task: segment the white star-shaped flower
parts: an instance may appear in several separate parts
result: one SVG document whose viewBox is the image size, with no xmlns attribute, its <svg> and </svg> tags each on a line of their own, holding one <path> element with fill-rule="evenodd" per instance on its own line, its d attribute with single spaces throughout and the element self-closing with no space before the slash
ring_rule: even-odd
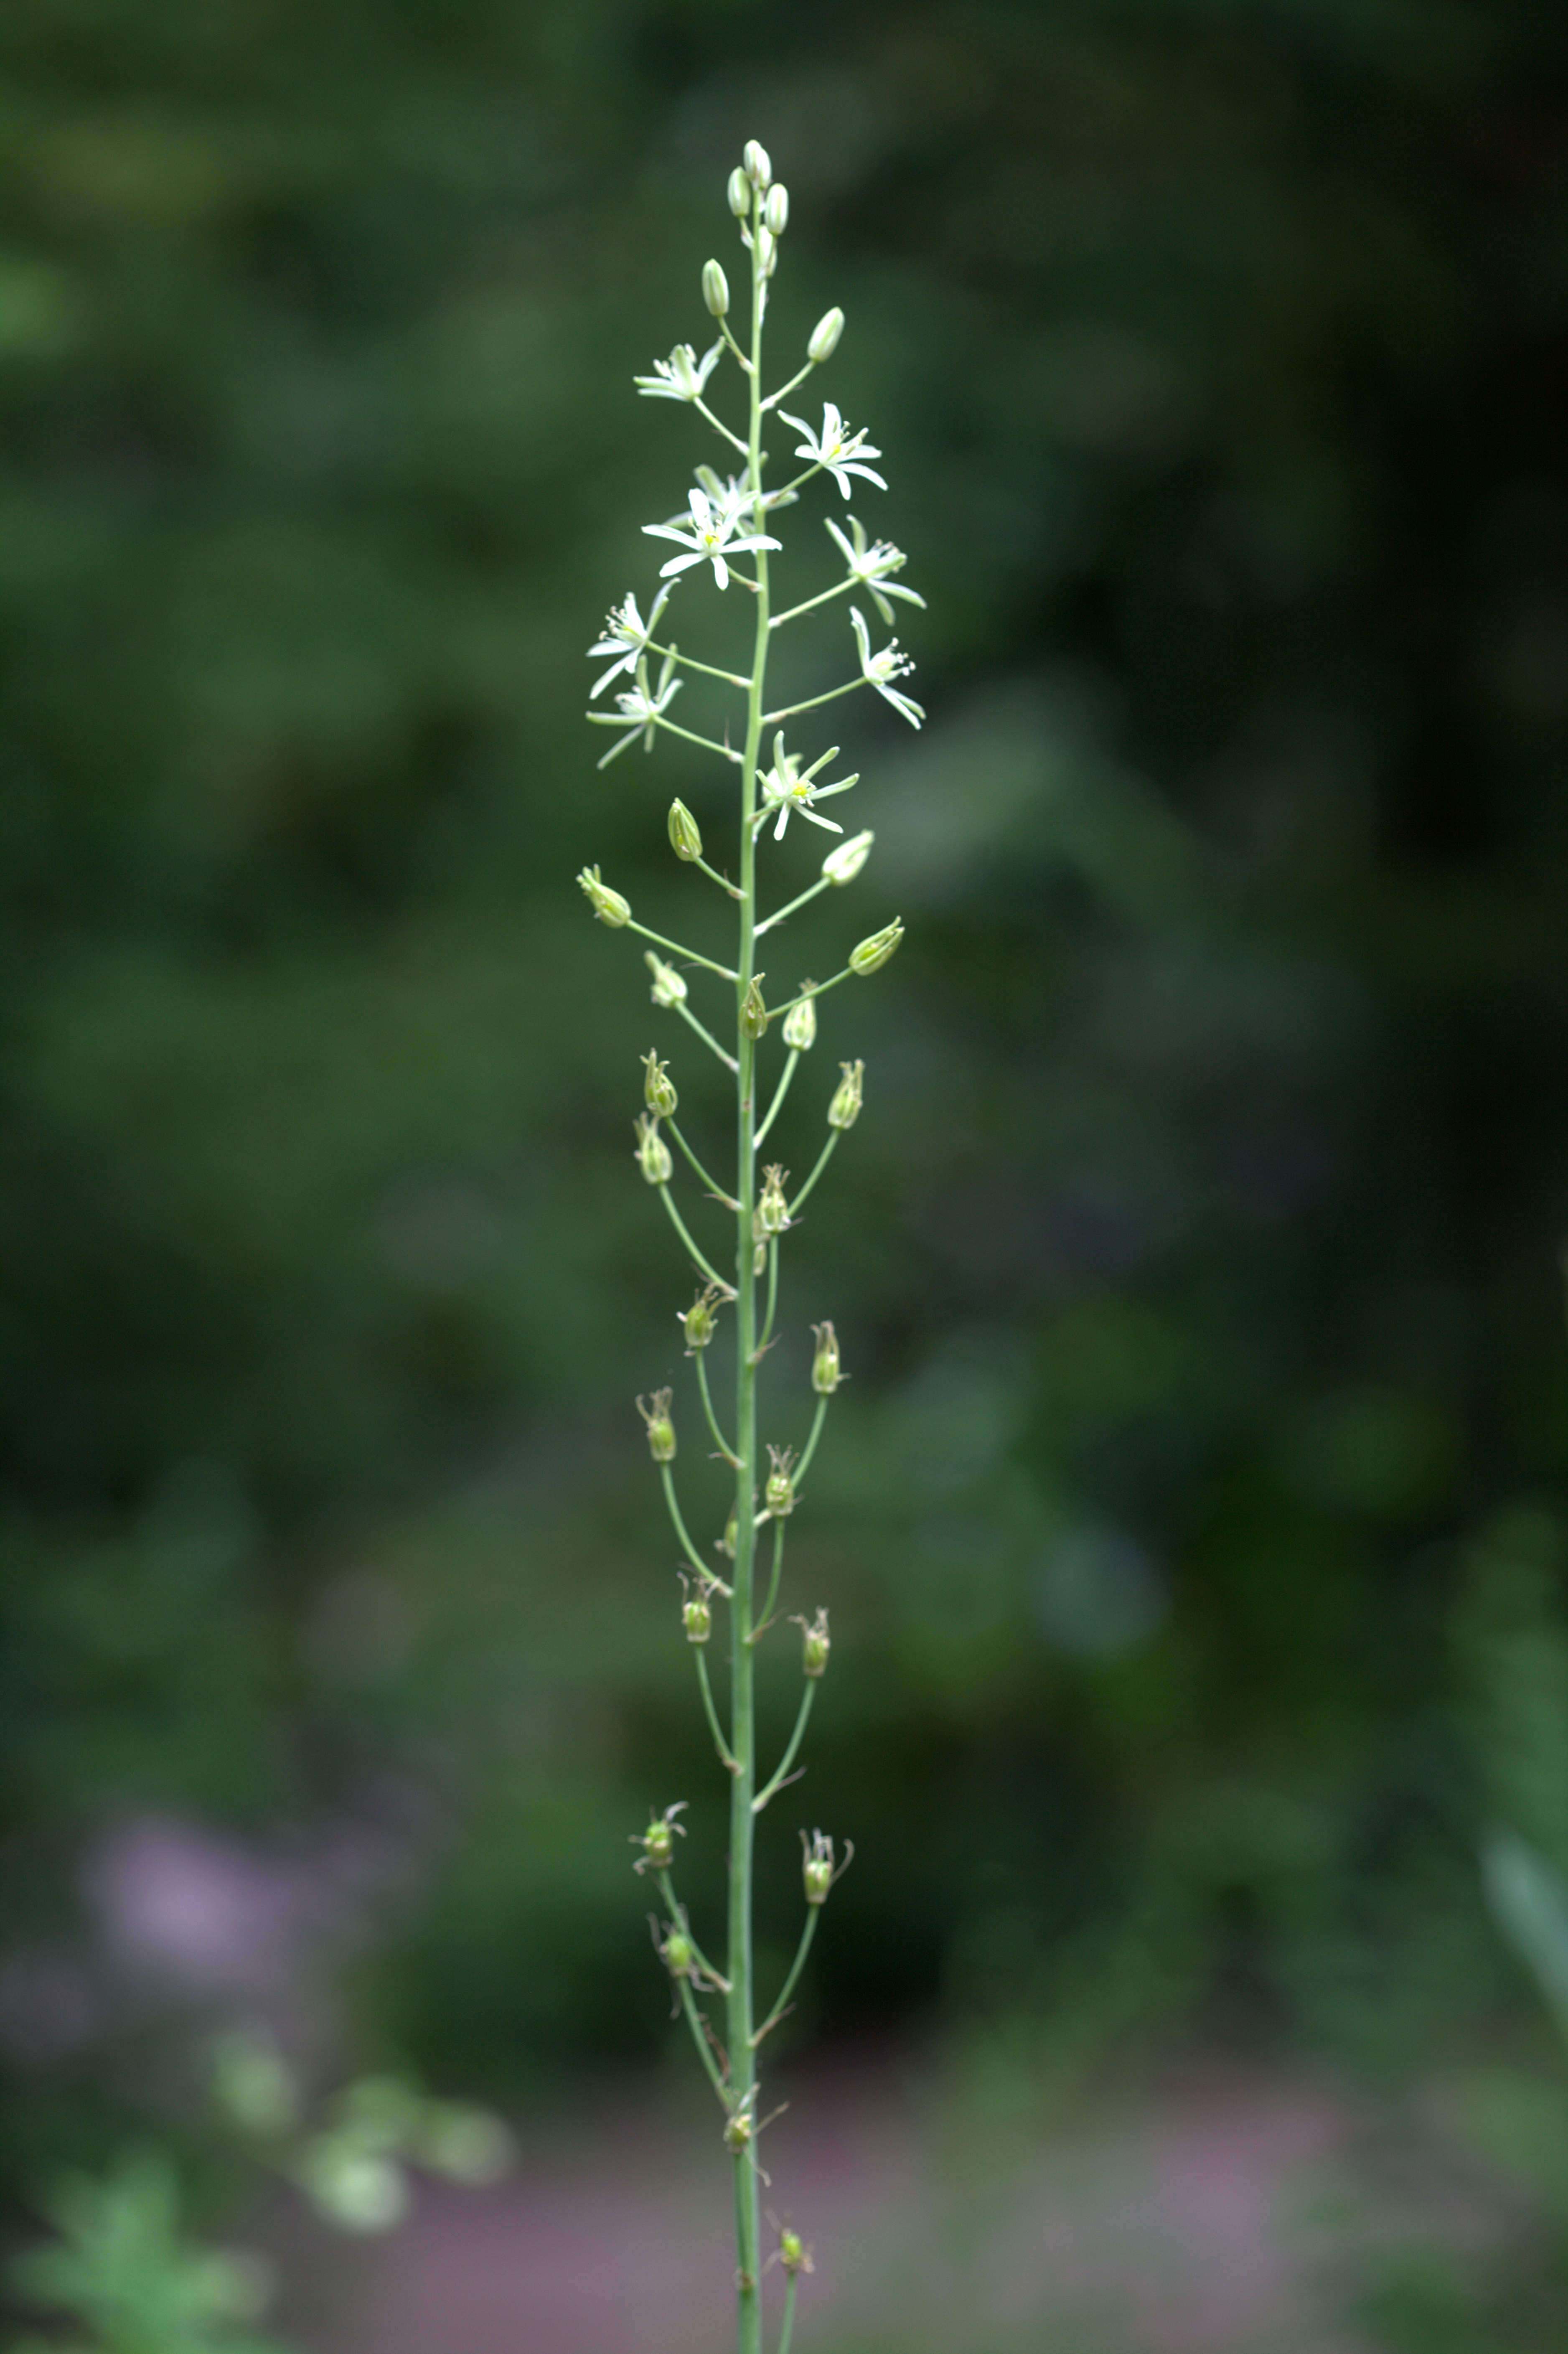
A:
<svg viewBox="0 0 1568 2354">
<path fill-rule="evenodd" d="M 850 578 L 866 586 L 883 620 L 891 627 L 895 616 L 885 599 L 893 596 L 925 609 L 925 599 L 912 589 L 893 583 L 889 576 L 902 568 L 907 557 L 893 545 L 880 540 L 868 545 L 864 529 L 857 517 L 848 517 L 853 546 L 830 516 L 823 521 L 844 556 Z"/>
<path fill-rule="evenodd" d="M 652 749 L 658 717 L 666 710 L 683 682 L 673 676 L 674 655 L 665 657 L 656 689 L 650 688 L 646 654 L 638 657 L 634 688 L 616 695 L 617 714 L 597 711 L 585 715 L 592 723 L 625 728 L 627 732 L 596 765 L 601 769 L 622 752 L 641 734 L 645 751 Z"/>
<path fill-rule="evenodd" d="M 643 397 L 658 397 L 691 402 L 700 399 L 724 350 L 721 338 L 698 360 L 691 344 L 678 345 L 673 350 L 668 360 L 655 360 L 653 376 L 633 377 L 634 384 Z"/>
<path fill-rule="evenodd" d="M 926 716 L 922 706 L 893 687 L 891 681 L 910 673 L 915 666 L 911 659 L 898 652 L 896 637 L 876 655 L 871 653 L 868 629 L 859 610 L 851 608 L 851 619 L 857 642 L 863 678 L 917 730 Z"/>
<path fill-rule="evenodd" d="M 814 801 L 848 790 L 858 781 L 858 772 L 841 781 L 819 788 L 812 781 L 820 770 L 837 757 L 838 748 L 832 748 L 803 772 L 799 770 L 797 760 L 786 752 L 782 731 L 775 736 L 773 769 L 758 779 L 763 801 L 753 821 L 758 832 L 777 811 L 774 840 L 782 839 L 790 816 L 798 811 L 807 822 L 841 834 L 843 827 L 816 813 Z"/>
<path fill-rule="evenodd" d="M 741 516 L 740 504 L 726 497 L 715 503 L 702 489 L 694 489 L 688 495 L 689 518 L 683 527 L 678 523 L 643 526 L 644 534 L 671 539 L 685 552 L 661 566 L 661 578 L 668 578 L 703 562 L 712 562 L 715 582 L 721 591 L 727 588 L 729 577 L 726 557 L 758 549 L 779 547 L 780 543 L 764 535 L 753 534 L 734 536 Z"/>
<path fill-rule="evenodd" d="M 634 593 L 629 592 L 622 603 L 608 613 L 601 639 L 587 652 L 589 659 L 614 657 L 609 667 L 599 675 L 589 692 L 594 699 L 620 673 L 633 673 L 657 627 L 660 616 L 673 591 L 673 582 L 661 588 L 646 624 L 642 621 Z"/>
<path fill-rule="evenodd" d="M 810 459 L 832 475 L 847 502 L 853 493 L 849 475 L 853 473 L 885 490 L 885 480 L 863 461 L 882 455 L 879 449 L 868 443 L 864 429 L 851 434 L 836 405 L 824 402 L 822 429 L 819 439 L 805 421 L 781 410 L 784 420 L 800 431 L 805 438 L 795 454 Z"/>
</svg>

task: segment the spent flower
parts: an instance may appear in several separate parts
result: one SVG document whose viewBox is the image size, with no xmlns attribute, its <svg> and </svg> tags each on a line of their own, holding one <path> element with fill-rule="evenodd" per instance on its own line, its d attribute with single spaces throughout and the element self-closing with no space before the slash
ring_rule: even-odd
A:
<svg viewBox="0 0 1568 2354">
<path fill-rule="evenodd" d="M 867 829 L 834 847 L 822 861 L 821 872 L 824 878 L 835 885 L 842 886 L 855 879 L 864 866 L 874 841 L 874 830 Z"/>
</svg>

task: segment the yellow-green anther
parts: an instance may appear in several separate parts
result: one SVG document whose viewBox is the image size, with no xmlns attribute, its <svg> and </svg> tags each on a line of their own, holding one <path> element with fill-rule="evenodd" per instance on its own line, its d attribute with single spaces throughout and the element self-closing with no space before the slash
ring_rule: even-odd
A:
<svg viewBox="0 0 1568 2354">
<path fill-rule="evenodd" d="M 744 170 L 737 165 L 730 174 L 727 184 L 726 196 L 730 210 L 736 218 L 744 218 L 750 212 L 752 195 L 751 185 Z"/>
<path fill-rule="evenodd" d="M 787 1517 L 794 1510 L 795 1491 L 791 1474 L 795 1458 L 792 1449 L 776 1447 L 770 1444 L 768 1449 L 772 1468 L 765 1484 L 764 1500 L 767 1510 L 776 1518 Z"/>
<path fill-rule="evenodd" d="M 901 919 L 895 919 L 877 932 L 860 942 L 849 956 L 849 967 L 854 973 L 864 976 L 879 970 L 895 953 L 904 935 L 904 928 Z"/>
<path fill-rule="evenodd" d="M 645 1102 L 650 1112 L 659 1118 L 670 1118 L 678 1108 L 678 1095 L 665 1066 L 652 1050 L 642 1060 L 645 1075 Z"/>
<path fill-rule="evenodd" d="M 785 1015 L 782 1026 L 782 1036 L 787 1046 L 797 1052 L 809 1051 L 815 1042 L 817 1028 L 817 1015 L 811 991 L 815 985 L 808 981 L 801 984 L 803 993 L 799 1001 Z"/>
<path fill-rule="evenodd" d="M 667 1183 L 673 1172 L 673 1162 L 669 1150 L 659 1135 L 657 1117 L 645 1113 L 638 1116 L 633 1127 L 638 1140 L 634 1156 L 645 1182 L 655 1186 Z"/>
<path fill-rule="evenodd" d="M 786 1191 L 789 1172 L 779 1164 L 770 1164 L 765 1170 L 763 1186 L 757 1202 L 754 1218 L 754 1235 L 758 1239 L 774 1236 L 788 1229 L 789 1220 Z"/>
<path fill-rule="evenodd" d="M 801 1617 L 793 1621 L 801 1627 L 803 1640 L 802 1668 L 805 1677 L 818 1679 L 823 1675 L 829 1659 L 831 1646 L 826 1606 L 820 1606 L 813 1620 L 809 1623 Z"/>
<path fill-rule="evenodd" d="M 676 1453 L 676 1437 L 671 1416 L 672 1390 L 667 1387 L 655 1392 L 649 1402 L 639 1396 L 636 1406 L 646 1426 L 651 1455 L 655 1462 L 666 1463 L 673 1459 Z"/>
<path fill-rule="evenodd" d="M 652 1000 L 656 1004 L 668 1009 L 684 1002 L 688 994 L 687 985 L 680 973 L 651 949 L 644 952 L 644 959 L 652 977 Z"/>
<path fill-rule="evenodd" d="M 822 861 L 821 875 L 835 885 L 843 885 L 854 879 L 864 866 L 874 840 L 874 830 L 867 829 L 835 846 Z"/>
<path fill-rule="evenodd" d="M 828 1125 L 836 1129 L 846 1130 L 853 1126 L 862 1108 L 864 1063 L 858 1059 L 854 1062 L 840 1064 L 842 1076 L 831 1101 L 827 1116 Z"/>
<path fill-rule="evenodd" d="M 630 919 L 632 910 L 628 900 L 602 881 L 598 864 L 580 872 L 577 879 L 588 899 L 598 918 L 613 928 L 624 927 Z"/>
<path fill-rule="evenodd" d="M 678 798 L 672 802 L 668 818 L 668 832 L 671 844 L 678 858 L 686 863 L 692 863 L 701 859 L 703 849 L 702 837 L 696 821 L 687 807 Z"/>
<path fill-rule="evenodd" d="M 820 365 L 832 355 L 838 344 L 845 323 L 844 312 L 835 305 L 823 314 L 813 330 L 808 344 L 808 356 L 814 363 Z"/>
<path fill-rule="evenodd" d="M 768 189 L 772 176 L 771 162 L 768 151 L 757 140 L 747 140 L 743 150 L 743 168 L 752 186 L 764 192 Z"/>
<path fill-rule="evenodd" d="M 781 236 L 786 228 L 789 216 L 789 196 L 787 187 L 781 182 L 771 186 L 767 198 L 764 216 L 768 227 L 775 237 Z"/>
<path fill-rule="evenodd" d="M 769 1017 L 763 999 L 760 984 L 764 976 L 759 974 L 751 979 L 739 1010 L 739 1025 L 744 1035 L 751 1041 L 758 1040 L 765 1034 Z"/>
<path fill-rule="evenodd" d="M 825 1395 L 832 1394 L 843 1377 L 841 1371 L 840 1352 L 833 1324 L 830 1320 L 811 1326 L 817 1343 L 812 1370 L 812 1387 L 817 1393 Z"/>
<path fill-rule="evenodd" d="M 725 318 L 729 307 L 729 292 L 725 272 L 717 260 L 711 259 L 705 263 L 702 274 L 702 291 L 705 305 L 711 315 L 717 319 Z"/>
</svg>

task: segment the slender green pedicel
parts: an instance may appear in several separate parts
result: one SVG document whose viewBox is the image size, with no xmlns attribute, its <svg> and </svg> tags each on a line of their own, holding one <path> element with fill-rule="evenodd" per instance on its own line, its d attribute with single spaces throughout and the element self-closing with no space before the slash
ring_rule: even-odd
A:
<svg viewBox="0 0 1568 2354">
<path fill-rule="evenodd" d="M 801 1829 L 805 1911 L 800 1946 L 784 1984 L 760 2017 L 753 1963 L 753 1874 L 758 1818 L 799 1774 L 795 1763 L 831 1651 L 826 1611 L 801 1617 L 800 1702 L 787 1748 L 758 1787 L 754 1686 L 758 1643 L 778 1620 L 786 1522 L 800 1506 L 831 1396 L 842 1377 L 833 1325 L 815 1326 L 811 1424 L 803 1454 L 758 1439 L 758 1375 L 774 1334 L 781 1244 L 861 1108 L 863 1064 L 847 1061 L 816 1131 L 801 1140 L 810 1172 L 792 1201 L 781 1162 L 758 1174 L 758 1155 L 817 1035 L 817 999 L 844 981 L 880 970 L 903 936 L 896 917 L 860 943 L 832 979 L 765 996 L 758 941 L 822 892 L 854 881 L 871 852 L 869 831 L 840 843 L 822 862 L 820 878 L 758 917 L 758 846 L 783 841 L 792 817 L 842 837 L 843 828 L 816 807 L 859 780 L 816 781 L 838 753 L 787 749 L 782 724 L 868 685 L 916 728 L 922 709 L 890 684 L 911 667 L 894 646 L 872 657 L 863 615 L 850 609 L 857 675 L 779 712 L 767 710 L 767 672 L 774 631 L 850 591 L 869 592 L 885 619 L 888 582 L 906 559 L 848 515 L 851 536 L 825 519 L 848 570 L 835 588 L 774 615 L 768 571 L 780 513 L 820 474 L 846 504 L 862 482 L 886 488 L 871 463 L 881 452 L 826 402 L 820 431 L 779 408 L 836 349 L 844 316 L 832 309 L 812 331 L 804 365 L 772 394 L 763 395 L 764 323 L 789 205 L 764 148 L 750 141 L 726 192 L 749 263 L 749 341 L 736 340 L 727 276 L 713 260 L 702 270 L 702 299 L 719 337 L 704 355 L 683 344 L 636 384 L 642 395 L 691 406 L 745 464 L 738 478 L 699 465 L 683 516 L 643 529 L 675 546 L 645 623 L 633 593 L 612 610 L 591 657 L 608 663 L 592 693 L 624 676 L 614 707 L 586 716 L 620 732 L 599 767 L 668 731 L 740 769 L 733 879 L 683 801 L 670 806 L 665 827 L 673 854 L 719 888 L 737 915 L 735 964 L 726 967 L 647 929 L 594 865 L 577 877 L 599 921 L 652 941 L 733 1002 L 715 1035 L 688 1006 L 684 971 L 647 951 L 654 1005 L 674 1012 L 735 1080 L 736 1159 L 727 1191 L 673 1122 L 680 1093 L 662 1058 L 647 1052 L 635 1158 L 703 1287 L 693 1305 L 677 1310 L 708 1434 L 735 1474 L 735 1504 L 711 1568 L 689 1532 L 676 1492 L 677 1438 L 670 1390 L 638 1402 L 682 1558 L 680 1627 L 692 1654 L 718 1768 L 729 1783 L 727 1928 L 723 1970 L 703 1955 L 672 1881 L 680 1800 L 633 1838 L 669 1911 L 653 1941 L 720 2106 L 734 2181 L 738 2354 L 763 2354 L 762 2276 L 778 2263 L 787 2285 L 777 2354 L 788 2354 L 800 2274 L 812 2265 L 798 2232 L 786 2225 L 765 2265 L 760 2248 L 758 2046 L 788 2011 L 830 1889 L 843 1868 L 827 1834 Z M 675 583 L 707 569 L 718 592 L 752 598 L 754 630 L 748 673 L 681 653 L 663 614 Z M 705 1197 L 736 1219 L 732 1278 L 703 1252 L 672 1193 L 676 1169 L 660 1126 L 664 1126 Z M 707 734 L 670 719 L 670 705 L 691 677 L 746 696 L 743 750 L 731 748 L 731 715 Z M 709 1380 L 707 1352 L 732 1307 L 736 1353 L 733 1429 L 726 1437 Z M 763 432 L 771 411 L 801 438 L 794 455 L 810 462 L 778 492 L 765 489 Z M 715 1704 L 706 1658 L 715 1598 L 729 1605 L 728 1732 Z M 708 406 L 709 381 L 727 356 L 743 374 L 747 399 L 744 436 Z M 758 1538 L 765 1524 L 772 1531 L 760 1617 L 757 1609 Z M 776 1031 L 786 1059 L 769 1081 L 763 1069 Z M 702 1998 L 724 2000 L 722 2037 Z M 889 592 L 919 606 L 917 594 L 900 586 Z"/>
</svg>

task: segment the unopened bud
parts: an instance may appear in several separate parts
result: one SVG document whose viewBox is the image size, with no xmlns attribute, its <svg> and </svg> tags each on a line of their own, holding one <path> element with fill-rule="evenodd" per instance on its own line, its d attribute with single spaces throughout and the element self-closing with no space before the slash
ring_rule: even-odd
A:
<svg viewBox="0 0 1568 2354">
<path fill-rule="evenodd" d="M 668 820 L 669 839 L 677 857 L 687 864 L 701 859 L 703 847 L 702 837 L 695 818 L 680 800 L 676 798 L 671 805 Z"/>
<path fill-rule="evenodd" d="M 736 1509 L 732 1508 L 722 1537 L 715 1542 L 715 1548 L 732 1559 L 735 1557 L 737 1539 L 738 1514 Z"/>
<path fill-rule="evenodd" d="M 814 983 L 802 982 L 802 995 L 785 1015 L 782 1026 L 782 1036 L 787 1046 L 797 1052 L 807 1052 L 816 1041 L 817 1017 L 812 993 Z"/>
<path fill-rule="evenodd" d="M 726 199 L 732 214 L 738 218 L 744 218 L 750 210 L 752 199 L 751 185 L 745 171 L 737 165 L 729 175 L 726 191 Z"/>
<path fill-rule="evenodd" d="M 671 1009 L 685 1002 L 688 994 L 687 985 L 681 974 L 651 949 L 645 952 L 645 961 L 652 976 L 652 999 L 655 1004 Z"/>
<path fill-rule="evenodd" d="M 651 1455 L 654 1462 L 666 1463 L 675 1458 L 676 1439 L 671 1414 L 672 1390 L 666 1387 L 654 1393 L 650 1402 L 639 1397 L 637 1401 L 638 1411 L 645 1422 Z"/>
<path fill-rule="evenodd" d="M 823 860 L 821 871 L 824 877 L 836 885 L 843 885 L 854 879 L 864 866 L 874 840 L 874 831 L 867 829 L 835 846 Z"/>
<path fill-rule="evenodd" d="M 833 1840 L 817 1829 L 809 1840 L 802 1830 L 804 1892 L 807 1904 L 819 1906 L 824 1903 L 833 1883 L 848 1867 L 853 1853 L 853 1843 L 847 1841 L 842 1863 L 835 1862 Z"/>
<path fill-rule="evenodd" d="M 808 355 L 812 363 L 820 365 L 829 358 L 838 345 L 845 322 L 843 311 L 836 305 L 822 315 L 813 329 L 808 344 Z"/>
<path fill-rule="evenodd" d="M 842 1077 L 829 1106 L 827 1119 L 831 1128 L 844 1131 L 853 1127 L 862 1108 L 864 1065 L 863 1059 L 841 1064 Z"/>
<path fill-rule="evenodd" d="M 689 1935 L 678 1926 L 673 1926 L 659 1951 L 673 1977 L 679 1978 L 686 1976 L 694 1968 L 696 1960 L 695 1952 Z"/>
<path fill-rule="evenodd" d="M 705 263 L 702 274 L 702 291 L 706 308 L 715 319 L 724 319 L 729 308 L 729 292 L 725 272 L 717 260 L 711 259 Z"/>
<path fill-rule="evenodd" d="M 771 161 L 767 150 L 757 140 L 747 140 L 743 150 L 743 167 L 751 184 L 759 190 L 766 191 L 770 184 L 772 174 Z"/>
<path fill-rule="evenodd" d="M 597 917 L 612 928 L 624 927 L 630 919 L 631 910 L 630 902 L 602 881 L 598 864 L 580 872 L 577 879 L 591 904 Z"/>
<path fill-rule="evenodd" d="M 750 981 L 739 1011 L 739 1025 L 744 1035 L 750 1040 L 759 1040 L 765 1034 L 769 1017 L 762 995 L 760 984 L 764 975 L 757 975 Z"/>
<path fill-rule="evenodd" d="M 645 1073 L 645 1102 L 650 1111 L 658 1117 L 667 1118 L 673 1115 L 678 1107 L 677 1092 L 668 1075 L 667 1066 L 652 1051 L 641 1059 Z"/>
<path fill-rule="evenodd" d="M 633 1867 L 639 1874 L 651 1869 L 655 1872 L 667 1871 L 673 1861 L 673 1840 L 676 1835 L 684 1836 L 684 1829 L 674 1819 L 688 1803 L 681 1800 L 665 1809 L 664 1813 L 652 1819 L 644 1833 L 630 1835 L 630 1843 L 641 1848 L 643 1853 Z"/>
<path fill-rule="evenodd" d="M 792 1473 L 795 1458 L 792 1449 L 780 1449 L 769 1445 L 768 1451 L 772 1468 L 765 1484 L 764 1500 L 767 1511 L 776 1518 L 786 1518 L 792 1512 L 796 1500 Z"/>
<path fill-rule="evenodd" d="M 784 184 L 777 183 L 769 188 L 765 208 L 765 219 L 768 227 L 776 238 L 784 234 L 789 216 L 789 193 Z"/>
<path fill-rule="evenodd" d="M 825 1395 L 833 1394 L 843 1376 L 841 1370 L 840 1352 L 833 1324 L 831 1320 L 811 1326 L 817 1343 L 812 1370 L 812 1387 L 817 1393 Z"/>
<path fill-rule="evenodd" d="M 717 1288 L 710 1282 L 687 1310 L 678 1312 L 677 1321 L 681 1324 L 687 1346 L 686 1353 L 691 1354 L 710 1345 L 715 1328 L 715 1306 L 720 1297 Z"/>
<path fill-rule="evenodd" d="M 864 976 L 875 972 L 888 961 L 896 949 L 905 933 L 901 919 L 895 919 L 876 933 L 861 941 L 851 953 L 848 965 L 854 973 Z"/>
<path fill-rule="evenodd" d="M 794 2274 L 801 2272 L 813 2273 L 814 2265 L 810 2251 L 803 2243 L 798 2232 L 786 2225 L 779 2229 L 778 2253 L 779 2261 L 784 2272 Z"/>
<path fill-rule="evenodd" d="M 712 1614 L 707 1587 L 701 1585 L 694 1592 L 689 1589 L 687 1581 L 683 1575 L 683 1587 L 687 1589 L 682 1606 L 683 1623 L 688 1643 L 701 1646 L 709 1640 L 712 1628 Z"/>
<path fill-rule="evenodd" d="M 659 1135 L 657 1117 L 646 1113 L 639 1115 L 633 1125 L 637 1140 L 634 1156 L 644 1180 L 651 1185 L 667 1184 L 673 1172 L 673 1163 L 669 1150 Z"/>
<path fill-rule="evenodd" d="M 758 229 L 758 250 L 761 270 L 765 279 L 773 275 L 777 266 L 778 243 L 773 234 L 765 223 Z"/>
<path fill-rule="evenodd" d="M 792 1622 L 801 1626 L 803 1639 L 802 1669 L 805 1676 L 813 1679 L 821 1678 L 827 1667 L 831 1648 L 827 1608 L 820 1606 L 815 1619 L 809 1624 L 803 1617 L 797 1617 Z"/>
<path fill-rule="evenodd" d="M 763 1187 L 754 1211 L 754 1235 L 758 1239 L 775 1236 L 787 1229 L 790 1224 L 785 1188 L 788 1173 L 779 1164 L 770 1164 L 765 1169 Z"/>
</svg>

